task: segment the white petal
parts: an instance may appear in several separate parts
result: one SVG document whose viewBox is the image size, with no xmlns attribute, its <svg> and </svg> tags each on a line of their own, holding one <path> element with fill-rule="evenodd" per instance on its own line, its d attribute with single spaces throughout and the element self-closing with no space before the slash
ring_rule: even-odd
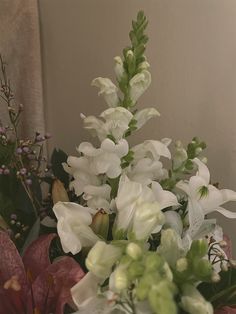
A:
<svg viewBox="0 0 236 314">
<path fill-rule="evenodd" d="M 92 144 L 88 142 L 83 142 L 79 145 L 78 150 L 78 151 L 90 157 L 96 156 L 100 154 L 100 150 L 95 148 L 94 148 Z"/>
<path fill-rule="evenodd" d="M 133 104 L 136 103 L 136 102 L 140 96 L 144 93 L 149 86 L 151 82 L 151 74 L 147 70 L 143 70 L 142 72 L 137 74 L 131 79 L 129 83 L 130 85 L 130 96 L 133 102 Z"/>
<path fill-rule="evenodd" d="M 176 211 L 170 210 L 171 211 L 167 211 L 164 213 L 165 217 L 165 227 L 169 227 L 173 229 L 180 235 L 182 234 L 183 229 L 183 225 L 182 220 L 180 216 Z"/>
<path fill-rule="evenodd" d="M 171 158 L 171 155 L 169 150 L 167 146 L 163 143 L 159 141 L 149 140 L 144 143 L 147 144 L 149 150 L 152 152 L 154 160 L 155 159 L 159 159 L 161 155 L 162 156 L 165 157 L 169 159 Z"/>
<path fill-rule="evenodd" d="M 102 281 L 92 273 L 88 272 L 76 285 L 72 287 L 71 292 L 72 298 L 77 307 L 85 306 L 92 298 L 97 296 L 98 286 L 98 284 Z"/>
<path fill-rule="evenodd" d="M 229 201 L 236 201 L 236 192 L 228 189 L 223 189 L 221 190 L 220 190 L 222 194 L 223 199 L 223 203 L 221 204 L 225 203 Z"/>
<path fill-rule="evenodd" d="M 105 100 L 109 107 L 114 107 L 118 106 L 119 102 L 119 99 L 117 93 L 117 87 L 113 84 L 111 80 L 107 78 L 98 77 L 92 81 L 92 86 L 95 86 L 99 88 L 100 89 L 99 94 L 99 95 L 103 95 Z"/>
<path fill-rule="evenodd" d="M 129 151 L 129 147 L 128 142 L 124 139 L 123 139 L 119 141 L 115 148 L 115 152 L 119 158 L 121 158 L 127 155 Z"/>
<path fill-rule="evenodd" d="M 159 204 L 161 209 L 163 209 L 171 206 L 175 206 L 179 205 L 177 198 L 174 194 L 168 191 L 163 190 L 160 184 L 156 182 L 152 182 L 152 189 L 155 196 L 156 200 Z"/>
<path fill-rule="evenodd" d="M 154 108 L 147 108 L 137 112 L 134 116 L 134 119 L 137 120 L 137 125 L 136 123 L 137 129 L 139 129 L 150 119 L 157 116 L 160 116 L 159 112 Z"/>
<path fill-rule="evenodd" d="M 233 212 L 228 210 L 221 207 L 220 207 L 217 209 L 215 210 L 220 213 L 224 216 L 231 219 L 235 219 L 236 217 L 236 212 Z"/>
<path fill-rule="evenodd" d="M 198 166 L 198 170 L 197 175 L 199 176 L 205 180 L 205 185 L 208 185 L 210 181 L 210 174 L 208 169 L 206 165 L 197 158 L 194 158 L 193 160 L 196 165 Z"/>
</svg>

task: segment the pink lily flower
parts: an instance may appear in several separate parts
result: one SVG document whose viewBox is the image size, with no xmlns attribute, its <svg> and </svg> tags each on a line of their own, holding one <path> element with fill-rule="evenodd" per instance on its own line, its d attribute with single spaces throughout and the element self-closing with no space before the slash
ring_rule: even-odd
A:
<svg viewBox="0 0 236 314">
<path fill-rule="evenodd" d="M 73 304 L 70 289 L 85 275 L 80 266 L 73 258 L 66 256 L 60 258 L 51 263 L 49 257 L 49 249 L 51 242 L 56 236 L 56 234 L 43 235 L 31 244 L 25 251 L 23 258 L 20 256 L 14 244 L 6 233 L 0 231 L 0 314 L 50 314 L 48 313 L 61 314 L 64 312 L 64 306 L 67 304 Z"/>
</svg>

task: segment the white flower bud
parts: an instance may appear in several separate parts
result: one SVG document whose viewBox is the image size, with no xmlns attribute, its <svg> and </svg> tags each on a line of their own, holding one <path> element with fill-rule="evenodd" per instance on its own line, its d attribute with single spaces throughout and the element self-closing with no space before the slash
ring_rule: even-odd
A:
<svg viewBox="0 0 236 314">
<path fill-rule="evenodd" d="M 142 255 L 142 251 L 140 247 L 140 246 L 135 243 L 129 243 L 126 249 L 126 253 L 133 259 L 135 260 L 139 259 Z"/>
<path fill-rule="evenodd" d="M 176 263 L 176 267 L 177 271 L 182 272 L 186 270 L 187 270 L 188 266 L 188 261 L 187 259 L 183 257 L 183 258 L 178 259 Z"/>
<path fill-rule="evenodd" d="M 118 81 L 120 81 L 124 73 L 123 61 L 122 60 L 120 56 L 116 56 L 114 59 L 115 63 L 114 72 L 115 70 L 116 77 Z"/>
</svg>

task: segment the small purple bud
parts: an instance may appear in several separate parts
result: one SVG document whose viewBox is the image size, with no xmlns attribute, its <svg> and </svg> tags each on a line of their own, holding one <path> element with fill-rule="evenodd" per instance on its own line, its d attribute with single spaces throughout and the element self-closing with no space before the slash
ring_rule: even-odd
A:
<svg viewBox="0 0 236 314">
<path fill-rule="evenodd" d="M 0 134 L 5 134 L 6 133 L 6 129 L 4 127 L 0 127 Z"/>
<path fill-rule="evenodd" d="M 25 175 L 27 173 L 27 169 L 26 168 L 22 168 L 21 170 L 20 168 L 20 173 L 21 175 Z"/>
<path fill-rule="evenodd" d="M 27 185 L 32 185 L 32 180 L 30 179 L 26 179 L 25 181 Z"/>
<path fill-rule="evenodd" d="M 29 147 L 25 146 L 23 148 L 23 152 L 28 153 L 29 151 Z"/>
<path fill-rule="evenodd" d="M 45 135 L 45 139 L 49 139 L 53 136 L 49 133 L 46 133 Z"/>
<path fill-rule="evenodd" d="M 29 160 L 34 160 L 35 158 L 36 157 L 32 154 L 28 154 L 27 156 Z"/>
<path fill-rule="evenodd" d="M 12 218 L 10 219 L 17 220 L 17 215 L 15 214 L 11 214 L 10 218 L 11 217 Z"/>
<path fill-rule="evenodd" d="M 6 168 L 5 170 L 4 168 L 4 175 L 9 175 L 10 171 L 10 170 Z"/>
<path fill-rule="evenodd" d="M 0 168 L 0 175 L 3 174 L 3 170 L 4 169 Z"/>
<path fill-rule="evenodd" d="M 16 150 L 17 154 L 22 154 L 22 148 L 20 147 L 19 146 Z"/>
<path fill-rule="evenodd" d="M 37 135 L 36 137 L 36 141 L 39 142 L 41 142 L 45 140 L 45 137 L 41 135 Z"/>
</svg>

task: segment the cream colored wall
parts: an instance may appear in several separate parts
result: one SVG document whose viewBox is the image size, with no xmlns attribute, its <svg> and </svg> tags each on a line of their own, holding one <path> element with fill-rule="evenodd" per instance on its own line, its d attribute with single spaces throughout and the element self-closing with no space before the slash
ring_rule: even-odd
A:
<svg viewBox="0 0 236 314">
<path fill-rule="evenodd" d="M 153 81 L 150 89 L 141 100 L 140 106 L 155 106 L 161 112 L 162 117 L 150 123 L 130 140 L 133 144 L 149 138 L 171 137 L 175 140 L 182 139 L 186 144 L 196 134 L 208 143 L 207 153 L 213 182 L 220 181 L 221 186 L 236 189 L 236 23 L 236 0 L 86 0 L 39 0 L 42 31 L 45 96 L 48 128 L 53 135 L 52 146 L 58 146 L 71 154 L 75 153 L 75 147 L 82 141 L 91 139 L 81 127 L 80 112 L 87 114 L 97 114 L 105 108 L 103 101 L 97 97 L 97 90 L 89 86 L 91 81 L 96 76 L 108 76 L 114 78 L 113 69 L 113 57 L 121 52 L 122 48 L 128 44 L 128 33 L 131 21 L 139 10 L 143 8 L 150 21 L 148 32 L 150 37 L 147 53 L 151 66 Z M 221 219 L 227 231 L 235 238 L 235 222 Z"/>
</svg>

